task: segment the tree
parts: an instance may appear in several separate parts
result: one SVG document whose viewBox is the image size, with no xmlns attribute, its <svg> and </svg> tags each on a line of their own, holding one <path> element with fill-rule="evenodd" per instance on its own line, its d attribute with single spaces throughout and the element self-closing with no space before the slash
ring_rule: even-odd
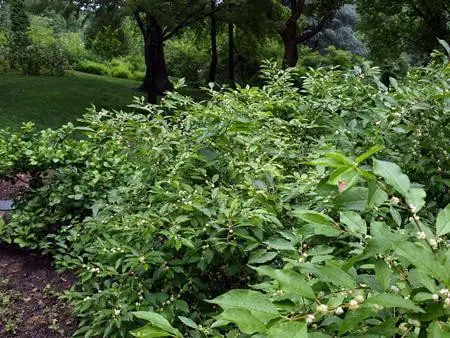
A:
<svg viewBox="0 0 450 338">
<path fill-rule="evenodd" d="M 448 24 L 450 20 L 450 1 L 444 0 L 357 0 L 357 10 L 361 17 L 360 28 L 368 45 L 372 58 L 380 65 L 391 64 L 400 58 L 403 52 L 407 54 L 411 63 L 420 64 L 427 61 L 432 50 L 438 46 L 438 39 L 450 40 L 450 30 Z"/>
<path fill-rule="evenodd" d="M 29 20 L 25 9 L 24 0 L 8 0 L 9 9 L 9 13 L 10 27 L 11 32 L 10 37 L 10 47 L 12 55 L 11 65 L 13 69 L 19 65 L 22 53 L 29 44 L 29 40 L 27 34 L 28 29 L 29 25 Z"/>
<path fill-rule="evenodd" d="M 211 15 L 222 7 L 222 4 L 218 4 L 212 8 L 210 0 L 191 0 L 186 2 L 182 0 L 172 1 L 159 1 L 139 0 L 129 5 L 131 10 L 143 36 L 146 67 L 146 73 L 144 82 L 142 87 L 148 94 L 148 100 L 153 103 L 156 102 L 157 95 L 161 95 L 166 91 L 171 91 L 173 87 L 169 79 L 166 64 L 164 50 L 164 42 L 180 33 L 183 29 L 190 25 Z"/>
<path fill-rule="evenodd" d="M 299 58 L 298 49 L 298 45 L 306 42 L 322 31 L 333 17 L 335 10 L 342 6 L 344 1 L 338 0 L 316 0 L 312 1 L 300 0 L 282 0 L 283 4 L 289 8 L 289 12 L 288 17 L 283 26 L 279 32 L 283 41 L 284 47 L 283 67 L 295 67 Z M 316 23 L 304 25 L 304 23 L 308 17 L 315 19 Z M 301 19 L 303 19 L 303 24 Z"/>
<path fill-rule="evenodd" d="M 307 45 L 314 50 L 317 50 L 323 54 L 329 46 L 333 46 L 338 49 L 350 51 L 352 53 L 358 55 L 367 55 L 367 47 L 356 34 L 357 26 L 359 22 L 359 18 L 354 5 L 346 4 L 337 10 L 334 16 L 325 28 L 314 37 L 307 41 Z"/>
</svg>

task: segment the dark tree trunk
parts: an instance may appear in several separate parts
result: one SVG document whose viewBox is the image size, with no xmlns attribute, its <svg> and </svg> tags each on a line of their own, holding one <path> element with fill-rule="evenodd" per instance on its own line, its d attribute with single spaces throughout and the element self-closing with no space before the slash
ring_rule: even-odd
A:
<svg viewBox="0 0 450 338">
<path fill-rule="evenodd" d="M 281 32 L 281 36 L 283 41 L 284 47 L 283 68 L 294 67 L 296 66 L 299 58 L 298 50 L 297 31 L 297 22 L 289 22 L 289 20 L 286 24 L 285 29 Z"/>
<path fill-rule="evenodd" d="M 157 103 L 157 95 L 162 96 L 167 91 L 173 90 L 173 86 L 169 79 L 165 60 L 164 47 L 164 41 L 162 28 L 154 21 L 148 13 L 146 15 L 145 26 L 138 16 L 136 17 L 144 38 L 144 49 L 146 68 L 146 72 L 145 77 L 140 89 L 147 93 L 149 103 Z"/>
<path fill-rule="evenodd" d="M 211 0 L 211 7 L 212 13 L 210 17 L 211 21 L 211 30 L 210 34 L 211 40 L 211 59 L 209 75 L 209 82 L 215 82 L 216 78 L 216 73 L 218 57 L 217 52 L 217 22 L 215 12 L 214 12 L 216 8 L 216 0 Z"/>
<path fill-rule="evenodd" d="M 228 63 L 229 77 L 229 81 L 232 86 L 234 86 L 235 82 L 235 69 L 234 54 L 235 50 L 234 39 L 234 24 L 230 22 L 228 24 L 228 50 L 229 54 Z"/>
</svg>

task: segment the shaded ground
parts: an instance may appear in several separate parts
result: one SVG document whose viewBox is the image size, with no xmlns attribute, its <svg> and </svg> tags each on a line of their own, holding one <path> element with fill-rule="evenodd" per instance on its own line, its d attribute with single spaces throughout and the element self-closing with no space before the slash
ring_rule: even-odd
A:
<svg viewBox="0 0 450 338">
<path fill-rule="evenodd" d="M 74 283 L 74 278 L 69 274 L 58 274 L 52 269 L 51 259 L 32 252 L 0 245 L 0 337 L 44 338 L 49 337 L 70 337 L 76 328 L 76 320 L 72 318 L 70 308 L 62 301 L 57 296 Z M 16 196 L 28 188 L 26 182 L 18 180 L 14 183 L 0 181 L 0 199 L 8 199 Z M 5 220 L 8 216 L 4 213 L 0 214 Z"/>
<path fill-rule="evenodd" d="M 74 279 L 70 276 L 57 274 L 52 268 L 50 259 L 31 253 L 26 253 L 17 249 L 0 247 L 0 337 L 31 337 L 35 338 L 54 337 L 70 337 L 75 330 L 76 322 L 71 316 L 71 311 L 65 303 L 58 299 L 58 294 L 72 285 Z"/>
</svg>

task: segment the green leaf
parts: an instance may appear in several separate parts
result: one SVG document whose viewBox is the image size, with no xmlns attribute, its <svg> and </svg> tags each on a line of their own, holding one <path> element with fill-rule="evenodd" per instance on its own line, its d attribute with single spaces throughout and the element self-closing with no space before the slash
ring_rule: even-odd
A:
<svg viewBox="0 0 450 338">
<path fill-rule="evenodd" d="M 408 196 L 406 196 L 406 200 L 408 204 L 409 205 L 414 205 L 416 209 L 415 213 L 419 211 L 424 207 L 426 202 L 425 201 L 426 193 L 423 189 L 419 188 L 411 188 L 409 191 Z"/>
<path fill-rule="evenodd" d="M 385 181 L 406 198 L 408 197 L 409 193 L 410 186 L 410 182 L 409 177 L 403 174 L 399 166 L 393 163 L 385 161 L 374 159 L 374 165 L 373 169 L 375 174 L 384 178 Z"/>
<path fill-rule="evenodd" d="M 367 152 L 361 155 L 356 158 L 355 162 L 359 164 L 374 154 L 384 149 L 385 147 L 382 145 L 376 145 L 372 147 L 367 151 Z"/>
<path fill-rule="evenodd" d="M 262 264 L 267 262 L 270 261 L 275 258 L 278 254 L 277 252 L 270 252 L 263 250 L 265 251 L 259 251 L 252 254 L 249 259 L 248 263 L 251 264 Z"/>
<path fill-rule="evenodd" d="M 425 273 L 416 269 L 412 269 L 411 271 L 410 269 L 408 276 L 408 280 L 414 285 L 419 285 L 423 286 L 428 289 L 431 293 L 435 293 L 438 291 L 438 287 L 436 285 L 435 280 Z"/>
<path fill-rule="evenodd" d="M 217 316 L 217 319 L 221 320 L 225 320 L 233 323 L 237 325 L 240 331 L 247 334 L 262 333 L 266 331 L 265 324 L 252 314 L 249 310 L 240 308 L 229 308 Z"/>
<path fill-rule="evenodd" d="M 144 338 L 163 337 L 173 337 L 173 334 L 170 333 L 166 331 L 153 326 L 150 324 L 131 332 L 131 334 L 136 337 Z"/>
<path fill-rule="evenodd" d="M 345 211 L 340 213 L 340 222 L 344 224 L 349 232 L 355 234 L 361 234 L 366 235 L 367 233 L 367 227 L 366 223 L 361 217 L 358 213 L 351 211 Z"/>
<path fill-rule="evenodd" d="M 437 217 L 436 222 L 436 235 L 439 236 L 443 236 L 449 233 L 450 233 L 450 204 L 448 204 L 444 209 L 440 211 Z"/>
<path fill-rule="evenodd" d="M 333 219 L 326 215 L 316 211 L 301 209 L 296 209 L 292 212 L 294 216 L 301 219 L 306 222 L 310 224 L 327 225 L 334 224 Z"/>
<path fill-rule="evenodd" d="M 447 271 L 445 266 L 432 251 L 429 247 L 416 243 L 402 242 L 396 243 L 395 250 L 397 254 L 405 259 L 412 264 L 415 265 L 418 270 L 420 270 L 441 281 L 445 281 L 448 279 L 450 271 Z"/>
<path fill-rule="evenodd" d="M 268 276 L 272 278 L 277 281 L 280 289 L 287 293 L 292 293 L 297 295 L 303 297 L 311 299 L 315 299 L 315 294 L 311 287 L 305 279 L 299 274 L 291 270 L 285 270 L 273 269 L 266 266 L 261 266 L 263 267 L 253 268 L 261 275 Z"/>
<path fill-rule="evenodd" d="M 180 316 L 177 317 L 187 326 L 192 328 L 197 329 L 199 328 L 197 324 L 191 319 L 186 317 Z"/>
<path fill-rule="evenodd" d="M 384 260 L 377 260 L 375 263 L 375 272 L 376 276 L 382 287 L 385 290 L 390 286 L 392 271 Z"/>
<path fill-rule="evenodd" d="M 281 251 L 296 251 L 295 247 L 288 241 L 280 238 L 281 239 L 275 239 L 263 242 L 267 245 L 271 248 Z"/>
<path fill-rule="evenodd" d="M 368 189 L 361 187 L 355 187 L 350 189 L 349 189 L 340 194 L 335 197 L 334 202 L 337 207 L 347 209 L 345 210 L 361 211 L 365 211 L 368 205 Z"/>
<path fill-rule="evenodd" d="M 278 310 L 272 303 L 267 296 L 257 291 L 249 290 L 235 289 L 217 297 L 212 300 L 208 300 L 208 302 L 219 305 L 225 310 L 235 308 L 248 310 L 259 319 L 263 321 L 268 321 L 279 316 Z"/>
<path fill-rule="evenodd" d="M 387 308 L 402 308 L 410 310 L 416 312 L 425 312 L 424 310 L 414 304 L 411 300 L 403 298 L 402 296 L 393 294 L 386 293 L 382 293 L 367 299 L 367 303 L 380 305 Z"/>
<path fill-rule="evenodd" d="M 317 272 L 321 280 L 335 285 L 341 287 L 352 289 L 355 287 L 356 283 L 354 279 L 350 275 L 339 268 L 332 266 L 317 266 L 313 269 L 317 271 Z"/>
<path fill-rule="evenodd" d="M 274 325 L 269 329 L 267 333 L 269 338 L 278 338 L 282 337 L 297 338 L 308 338 L 307 326 L 305 322 L 295 321 L 288 321 L 286 322 L 278 323 Z"/>
<path fill-rule="evenodd" d="M 448 331 L 443 328 L 443 323 L 439 321 L 432 321 L 434 322 L 430 323 L 427 329 L 427 338 L 446 338 L 450 337 L 450 335 Z"/>
<path fill-rule="evenodd" d="M 177 337 L 182 337 L 181 333 L 168 322 L 166 318 L 159 314 L 152 312 L 146 312 L 142 311 L 138 312 L 133 312 L 132 314 L 139 319 L 143 319 L 149 322 L 151 324 L 146 326 L 149 333 L 151 328 L 155 329 L 154 328 L 166 331 L 171 335 Z M 153 330 L 155 335 L 159 330 Z M 160 335 L 161 336 L 148 336 L 151 337 L 164 337 Z M 145 337 L 147 336 L 137 335 L 139 337 Z M 138 330 L 139 335 L 141 331 Z"/>
</svg>

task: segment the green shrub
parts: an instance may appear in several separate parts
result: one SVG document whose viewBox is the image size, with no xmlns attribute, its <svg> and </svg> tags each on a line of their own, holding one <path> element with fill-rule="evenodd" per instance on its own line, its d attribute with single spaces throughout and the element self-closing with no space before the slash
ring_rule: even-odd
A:
<svg viewBox="0 0 450 338">
<path fill-rule="evenodd" d="M 121 41 L 120 33 L 118 29 L 114 29 L 109 26 L 107 26 L 98 31 L 94 38 L 91 42 L 92 50 L 98 55 L 106 59 L 110 59 L 114 57 L 118 56 L 122 54 L 122 50 L 123 44 Z"/>
<path fill-rule="evenodd" d="M 10 56 L 10 52 L 9 45 L 6 32 L 0 30 L 0 73 L 5 73 L 9 71 Z"/>
<path fill-rule="evenodd" d="M 164 98 L 158 106 L 136 101 L 133 107 L 147 115 L 102 111 L 87 113 L 79 127 L 69 124 L 59 129 L 36 132 L 30 124 L 17 133 L 0 130 L 0 174 L 6 176 L 25 171 L 32 175 L 32 190 L 17 202 L 9 224 L 0 226 L 0 241 L 51 253 L 59 269 L 70 269 L 77 273 L 78 283 L 65 295 L 80 320 L 77 336 L 125 336 L 148 320 L 145 334 L 156 336 L 228 336 L 291 337 L 293 332 L 304 335 L 393 336 L 408 333 L 421 337 L 432 332 L 446 334 L 449 309 L 448 199 L 449 160 L 445 141 L 450 133 L 447 99 L 450 93 L 448 78 L 450 68 L 437 62 L 426 68 L 413 70 L 403 82 L 393 80 L 390 90 L 380 83 L 378 70 L 367 67 L 339 70 L 321 68 L 307 71 L 301 92 L 292 82 L 293 70 L 284 71 L 267 66 L 262 70 L 267 84 L 261 88 L 243 87 L 223 92 L 210 91 L 211 101 L 198 103 L 175 92 Z"/>
<path fill-rule="evenodd" d="M 20 59 L 22 70 L 26 75 L 38 75 L 42 74 L 62 76 L 69 67 L 68 57 L 64 49 L 59 44 L 55 43 L 50 45 L 29 45 L 22 53 Z"/>
<path fill-rule="evenodd" d="M 108 66 L 98 62 L 87 60 L 80 60 L 74 67 L 74 69 L 82 72 L 99 75 L 107 75 L 109 72 Z"/>
</svg>

